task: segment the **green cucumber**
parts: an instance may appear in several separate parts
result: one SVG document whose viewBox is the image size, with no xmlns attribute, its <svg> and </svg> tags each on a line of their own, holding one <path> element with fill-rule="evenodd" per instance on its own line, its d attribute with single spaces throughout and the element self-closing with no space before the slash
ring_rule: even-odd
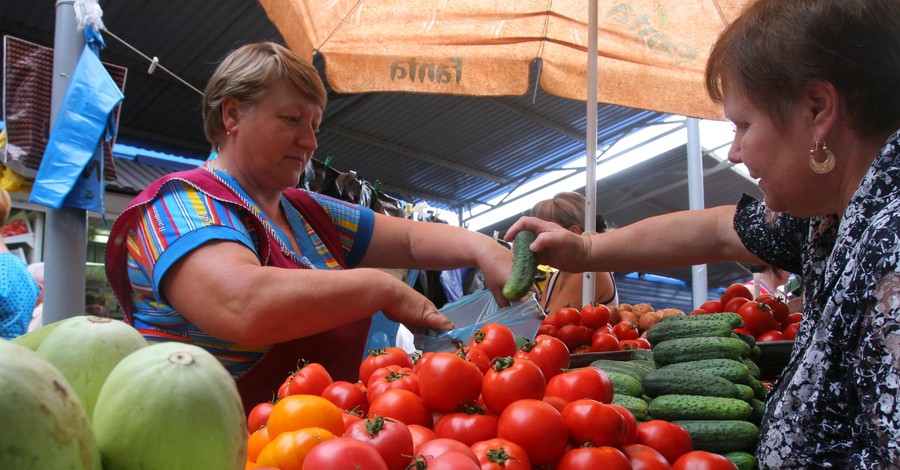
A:
<svg viewBox="0 0 900 470">
<path fill-rule="evenodd" d="M 653 362 L 652 351 L 648 349 L 640 348 L 632 350 L 631 361 L 647 361 L 651 363 Z"/>
<path fill-rule="evenodd" d="M 613 394 L 612 404 L 616 404 L 622 406 L 630 411 L 634 416 L 638 420 L 646 418 L 649 407 L 648 403 L 641 398 L 615 393 Z"/>
<path fill-rule="evenodd" d="M 720 454 L 733 463 L 738 470 L 755 470 L 756 466 L 756 460 L 754 456 L 748 452 L 742 451 L 733 451 Z"/>
<path fill-rule="evenodd" d="M 720 312 L 722 313 L 686 315 L 672 315 L 665 317 L 660 320 L 660 323 L 664 323 L 676 321 L 701 321 L 713 319 L 726 321 L 728 323 L 734 328 L 740 328 L 744 326 L 742 318 L 737 313 L 731 312 Z"/>
<path fill-rule="evenodd" d="M 636 380 L 640 382 L 645 374 L 653 369 L 643 363 L 636 363 L 636 361 L 619 361 L 608 359 L 599 359 L 592 362 L 590 365 L 603 370 L 606 372 L 617 372 L 627 374 L 631 376 Z"/>
<path fill-rule="evenodd" d="M 755 338 L 751 335 L 744 333 L 737 332 L 733 332 L 736 336 L 737 337 L 745 341 L 751 348 L 755 346 L 756 346 L 756 342 Z"/>
<path fill-rule="evenodd" d="M 744 384 L 748 385 L 751 378 L 751 374 L 748 367 L 743 362 L 730 359 L 702 359 L 704 360 L 690 361 L 677 363 L 664 366 L 660 369 L 671 370 L 671 369 L 682 370 L 691 370 L 707 372 L 730 381 L 736 384 Z"/>
<path fill-rule="evenodd" d="M 511 301 L 519 300 L 526 296 L 530 290 L 533 284 L 534 276 L 537 270 L 537 257 L 535 253 L 530 250 L 530 246 L 534 241 L 536 237 L 532 231 L 528 230 L 521 230 L 515 235 L 513 243 L 513 263 L 510 275 L 502 289 L 502 294 L 505 299 Z"/>
<path fill-rule="evenodd" d="M 747 385 L 739 383 L 734 384 L 737 389 L 739 393 L 738 398 L 748 402 L 755 398 L 754 392 L 752 388 Z"/>
<path fill-rule="evenodd" d="M 636 397 L 641 397 L 643 393 L 641 382 L 630 375 L 624 373 L 611 371 L 605 371 L 611 382 L 612 382 L 614 393 Z"/>
<path fill-rule="evenodd" d="M 702 450 L 717 453 L 724 453 L 736 451 L 752 451 L 756 444 L 759 431 L 756 425 L 748 421 L 740 420 L 678 420 L 673 421 L 686 429 L 691 436 L 694 450 Z"/>
<path fill-rule="evenodd" d="M 654 359 L 657 364 L 661 365 L 705 359 L 712 359 L 721 358 L 739 360 L 749 348 L 743 340 L 727 337 L 702 337 L 698 338 L 680 338 L 663 341 L 653 347 Z"/>
<path fill-rule="evenodd" d="M 751 405 L 742 400 L 731 398 L 691 395 L 662 395 L 654 398 L 650 404 L 648 412 L 655 419 L 660 419 L 669 421 L 682 420 L 747 420 L 752 412 Z"/>
<path fill-rule="evenodd" d="M 732 334 L 732 328 L 729 323 L 721 320 L 712 319 L 706 320 L 658 323 L 654 325 L 646 331 L 646 339 L 653 345 L 660 343 L 666 340 L 682 338 L 709 337 L 730 337 Z"/>
<path fill-rule="evenodd" d="M 698 371 L 667 369 L 658 369 L 645 374 L 642 384 L 645 393 L 652 397 L 675 394 L 689 395 L 712 396 L 730 398 L 739 398 L 740 394 L 737 388 L 732 382 L 707 372 Z"/>
<path fill-rule="evenodd" d="M 757 379 L 761 379 L 761 372 L 757 364 L 752 359 L 746 358 L 742 360 L 743 364 L 747 367 L 752 377 Z"/>
<path fill-rule="evenodd" d="M 749 421 L 757 425 L 759 425 L 765 412 L 765 403 L 755 398 L 752 399 L 747 402 L 751 405 L 752 411 Z"/>
</svg>

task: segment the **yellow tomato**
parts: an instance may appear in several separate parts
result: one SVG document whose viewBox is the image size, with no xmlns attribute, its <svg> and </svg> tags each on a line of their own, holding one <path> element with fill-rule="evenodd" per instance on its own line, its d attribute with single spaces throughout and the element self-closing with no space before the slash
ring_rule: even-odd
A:
<svg viewBox="0 0 900 470">
<path fill-rule="evenodd" d="M 310 427 L 318 427 L 326 429 L 335 435 L 342 435 L 344 427 L 342 413 L 345 413 L 330 401 L 320 396 L 299 394 L 286 396 L 277 402 L 273 408 L 268 418 L 268 436 L 273 440 L 283 433 Z"/>
<path fill-rule="evenodd" d="M 294 431 L 290 431 L 281 433 L 262 449 L 256 462 L 257 467 L 273 467 L 283 470 L 302 470 L 303 461 L 313 448 L 320 443 L 336 437 L 333 433 L 325 429 L 317 427 L 309 427 Z"/>
</svg>

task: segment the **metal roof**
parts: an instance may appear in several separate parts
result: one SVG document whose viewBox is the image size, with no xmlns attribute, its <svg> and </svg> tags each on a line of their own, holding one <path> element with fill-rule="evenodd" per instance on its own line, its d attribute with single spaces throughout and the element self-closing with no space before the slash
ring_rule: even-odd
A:
<svg viewBox="0 0 900 470">
<path fill-rule="evenodd" d="M 525 96 L 481 97 L 399 93 L 341 94 L 330 92 L 315 159 L 322 160 L 331 155 L 333 168 L 350 171 L 371 182 L 379 181 L 384 191 L 408 202 L 420 202 L 459 213 L 516 189 L 520 185 L 584 155 L 585 103 L 556 97 L 533 87 Z M 101 1 L 107 47 L 101 54 L 101 60 L 129 68 L 119 125 L 119 143 L 194 159 L 198 165 L 209 155 L 209 145 L 203 136 L 199 93 L 164 72 L 163 67 L 201 91 L 216 64 L 230 50 L 245 43 L 263 40 L 281 41 L 281 36 L 257 2 L 245 0 L 190 1 L 176 0 L 134 0 L 126 2 Z M 686 158 L 683 148 L 635 167 L 612 180 L 598 183 L 598 208 L 618 227 L 642 218 L 687 207 Z M 56 2 L 0 0 L 0 32 L 52 48 Z M 607 148 L 623 136 L 669 117 L 658 113 L 609 105 L 598 106 L 598 149 Z M 735 202 L 742 191 L 754 192 L 755 186 L 730 171 L 716 171 L 705 179 L 707 205 Z M 129 193 L 167 169 L 143 169 L 148 164 L 139 159 L 120 164 L 119 181 L 109 184 L 110 190 Z M 148 58 L 159 58 L 160 68 L 150 75 Z M 317 59 L 315 65 L 322 71 L 326 65 Z M 717 165 L 705 158 L 704 165 Z"/>
</svg>

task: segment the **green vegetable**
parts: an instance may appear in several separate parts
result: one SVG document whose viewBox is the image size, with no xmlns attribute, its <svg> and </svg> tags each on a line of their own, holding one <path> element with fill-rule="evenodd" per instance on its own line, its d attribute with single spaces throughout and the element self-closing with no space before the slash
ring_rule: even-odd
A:
<svg viewBox="0 0 900 470">
<path fill-rule="evenodd" d="M 613 397 L 612 404 L 616 404 L 622 406 L 631 411 L 635 418 L 639 420 L 647 416 L 649 406 L 647 402 L 641 398 L 620 394 L 614 394 Z"/>
<path fill-rule="evenodd" d="M 735 451 L 752 451 L 756 444 L 759 430 L 753 423 L 742 420 L 677 420 L 673 422 L 685 428 L 691 436 L 694 450 L 704 450 L 709 452 L 724 453 Z"/>
<path fill-rule="evenodd" d="M 667 340 L 653 346 L 654 360 L 661 365 L 705 359 L 723 358 L 736 360 L 741 359 L 743 355 L 749 348 L 742 340 L 728 337 L 703 337 L 699 338 L 683 338 Z"/>
<path fill-rule="evenodd" d="M 649 414 L 655 419 L 661 419 L 669 421 L 686 419 L 691 420 L 745 420 L 750 417 L 752 410 L 751 405 L 742 400 L 731 398 L 690 395 L 662 395 L 654 398 L 649 407 Z"/>
<path fill-rule="evenodd" d="M 658 323 L 647 330 L 646 335 L 646 339 L 653 345 L 660 343 L 666 340 L 682 338 L 709 337 L 730 337 L 732 334 L 732 328 L 729 323 L 721 320 L 712 319 L 706 320 L 674 322 Z"/>
<path fill-rule="evenodd" d="M 689 395 L 712 396 L 730 398 L 739 398 L 740 394 L 735 384 L 725 379 L 706 372 L 698 371 L 667 369 L 660 369 L 649 372 L 645 375 L 642 383 L 645 393 L 652 397 L 675 394 Z"/>
<path fill-rule="evenodd" d="M 613 385 L 614 393 L 636 397 L 641 397 L 643 393 L 641 382 L 630 375 L 621 372 L 605 371 Z"/>
<path fill-rule="evenodd" d="M 629 375 L 636 380 L 640 382 L 645 374 L 654 369 L 646 364 L 645 362 L 637 361 L 619 361 L 607 359 L 599 359 L 592 362 L 590 365 L 603 370 L 606 372 L 617 372 Z"/>
<path fill-rule="evenodd" d="M 721 454 L 734 464 L 737 468 L 737 470 L 754 470 L 756 467 L 756 458 L 751 454 L 744 451 L 732 451 Z"/>
<path fill-rule="evenodd" d="M 760 379 L 761 377 L 761 372 L 757 364 L 753 360 L 745 357 L 742 361 L 744 365 L 748 368 L 750 374 L 753 378 Z"/>
<path fill-rule="evenodd" d="M 535 253 L 530 250 L 530 246 L 536 238 L 534 233 L 528 230 L 522 230 L 516 234 L 513 243 L 513 264 L 511 272 L 502 290 L 502 294 L 504 298 L 510 301 L 518 300 L 527 295 L 531 288 L 537 267 L 537 257 Z"/>
<path fill-rule="evenodd" d="M 752 411 L 749 421 L 757 425 L 759 425 L 765 412 L 765 403 L 755 398 L 752 399 L 747 402 L 751 405 Z"/>
<path fill-rule="evenodd" d="M 726 321 L 728 323 L 734 328 L 739 328 L 744 326 L 742 318 L 737 313 L 731 312 L 723 312 L 719 313 L 694 315 L 673 315 L 665 317 L 660 320 L 660 323 L 664 323 L 676 321 L 702 321 L 714 319 Z"/>
<path fill-rule="evenodd" d="M 707 372 L 727 380 L 736 384 L 748 384 L 751 377 L 749 369 L 743 362 L 730 359 L 701 359 L 703 360 L 690 361 L 671 364 L 662 367 L 663 370 L 690 370 Z"/>
<path fill-rule="evenodd" d="M 743 384 L 734 384 L 738 390 L 739 394 L 738 398 L 748 402 L 754 398 L 754 392 L 752 388 L 747 385 Z"/>
</svg>

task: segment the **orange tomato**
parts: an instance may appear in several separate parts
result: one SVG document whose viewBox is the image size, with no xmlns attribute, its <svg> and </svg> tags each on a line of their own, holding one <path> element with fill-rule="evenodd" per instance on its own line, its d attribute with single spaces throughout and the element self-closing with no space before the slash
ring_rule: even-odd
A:
<svg viewBox="0 0 900 470">
<path fill-rule="evenodd" d="M 248 443 L 248 453 L 247 458 L 249 461 L 256 462 L 261 451 L 271 440 L 268 434 L 268 428 L 264 426 L 255 431 L 249 436 Z"/>
<path fill-rule="evenodd" d="M 343 411 L 327 399 L 320 396 L 299 394 L 301 395 L 290 395 L 283 398 L 273 407 L 268 420 L 268 430 L 270 438 L 274 440 L 281 434 L 285 432 L 296 431 L 304 428 L 315 427 L 323 428 L 335 435 L 341 435 L 344 430 Z"/>
<path fill-rule="evenodd" d="M 257 466 L 275 467 L 281 470 L 302 470 L 303 460 L 315 446 L 322 442 L 336 437 L 333 433 L 325 429 L 317 427 L 309 427 L 294 431 L 290 431 L 281 433 L 262 449 L 256 462 Z"/>
</svg>

